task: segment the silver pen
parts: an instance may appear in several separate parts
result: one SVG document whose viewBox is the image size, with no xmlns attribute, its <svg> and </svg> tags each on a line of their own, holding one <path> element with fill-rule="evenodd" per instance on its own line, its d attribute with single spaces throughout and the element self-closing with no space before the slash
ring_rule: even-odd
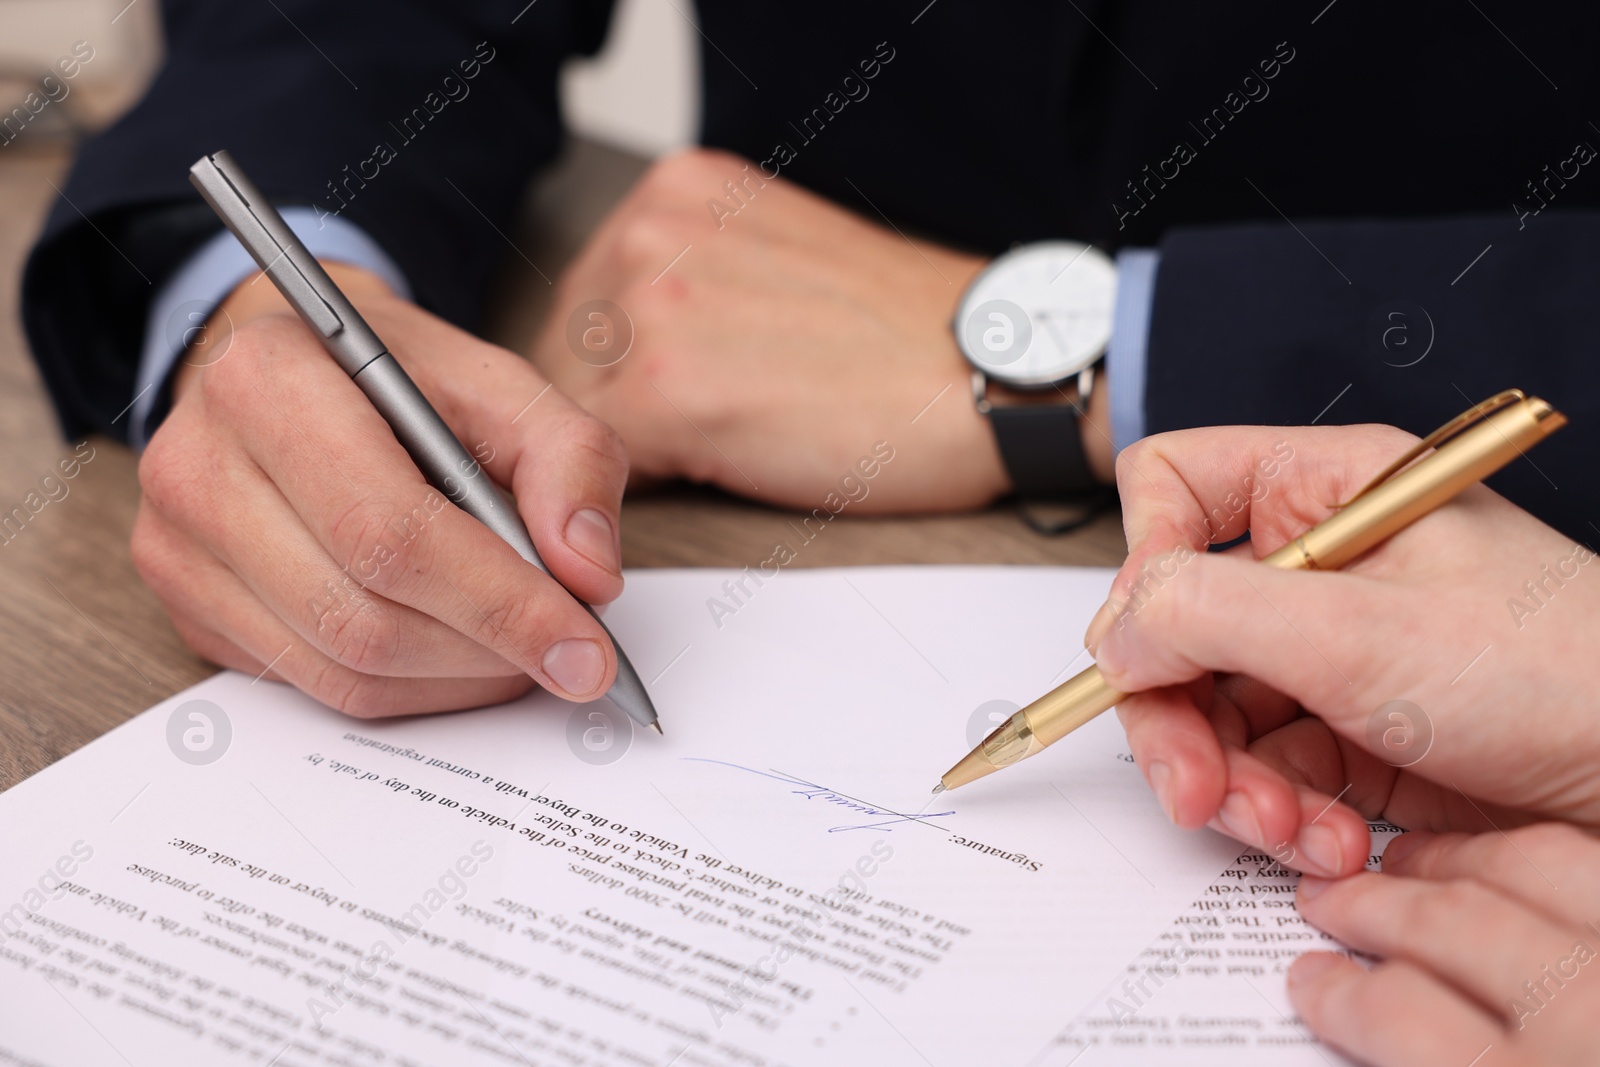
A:
<svg viewBox="0 0 1600 1067">
<path fill-rule="evenodd" d="M 337 286 L 227 152 L 220 151 L 200 159 L 190 170 L 190 181 L 340 365 L 368 397 L 428 481 L 509 544 L 525 560 L 549 574 L 517 512 L 506 504 L 489 478 L 457 477 L 460 472 L 477 471 L 477 463 Z M 625 653 L 590 605 L 582 604 L 603 628 L 616 651 L 617 673 L 607 696 L 636 722 L 662 732 L 653 703 Z"/>
</svg>

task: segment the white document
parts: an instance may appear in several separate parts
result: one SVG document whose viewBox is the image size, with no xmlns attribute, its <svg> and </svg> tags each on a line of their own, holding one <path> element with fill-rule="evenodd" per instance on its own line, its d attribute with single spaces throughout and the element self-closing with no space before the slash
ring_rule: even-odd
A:
<svg viewBox="0 0 1600 1067">
<path fill-rule="evenodd" d="M 1055 1058 L 1070 1048 L 1063 1027 L 1080 1027 L 1230 866 L 1239 849 L 1218 836 L 1170 827 L 1133 766 L 1114 715 L 1105 715 L 1047 753 L 955 793 L 932 798 L 929 788 L 1006 706 L 1025 703 L 1086 664 L 1079 637 L 1108 588 L 1110 571 L 1032 568 L 889 568 L 781 573 L 637 572 L 607 620 L 653 691 L 666 737 L 634 728 L 608 704 L 574 706 L 541 694 L 495 709 L 394 721 L 350 720 L 282 686 L 227 672 L 164 702 L 0 797 L 0 1064 L 595 1064 L 1021 1064 Z M 1265 971 L 1253 979 L 1265 997 L 1229 1005 L 1236 1015 L 1278 1019 L 1282 977 Z M 1178 982 L 1140 1009 L 1145 1020 L 1178 1005 Z"/>
<path fill-rule="evenodd" d="M 1293 906 L 1299 876 L 1259 850 L 1245 849 L 1199 897 L 1065 1028 L 1040 1066 L 1059 1067 L 1083 1060 L 1084 1067 L 1156 1067 L 1208 1063 L 1286 1067 L 1325 1067 L 1352 1062 L 1315 1040 L 1292 1009 L 1283 983 L 1294 959 L 1308 951 L 1330 951 L 1366 959 L 1304 921 Z M 1368 823 L 1374 844 L 1367 869 L 1377 871 L 1382 850 L 1399 830 L 1387 823 Z"/>
</svg>

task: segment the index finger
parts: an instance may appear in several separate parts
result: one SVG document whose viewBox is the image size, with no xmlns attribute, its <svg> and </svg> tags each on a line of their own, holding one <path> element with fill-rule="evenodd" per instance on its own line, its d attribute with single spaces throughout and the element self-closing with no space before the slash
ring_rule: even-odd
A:
<svg viewBox="0 0 1600 1067">
<path fill-rule="evenodd" d="M 1239 426 L 1202 428 L 1158 434 L 1139 441 L 1119 455 L 1117 474 L 1128 544 L 1133 549 L 1164 530 L 1176 531 L 1190 547 L 1226 543 L 1248 533 L 1258 557 L 1264 556 L 1324 518 L 1417 439 L 1393 427 L 1370 425 L 1353 427 L 1291 427 Z"/>
<path fill-rule="evenodd" d="M 526 359 L 465 334 L 439 319 L 420 313 L 402 315 L 390 342 L 397 358 L 489 477 L 514 492 L 517 508 L 549 571 L 577 596 L 592 604 L 609 603 L 621 593 L 620 510 L 629 465 L 620 437 L 556 389 Z M 478 471 L 469 468 L 462 477 L 474 477 Z"/>
<path fill-rule="evenodd" d="M 1129 554 L 1113 582 L 1111 597 L 1091 622 L 1085 641 L 1092 652 L 1120 609 L 1135 598 L 1143 574 L 1154 559 L 1173 552 L 1206 551 L 1249 534 L 1249 551 L 1259 559 L 1324 519 L 1416 439 L 1392 427 L 1373 425 L 1356 427 L 1292 427 L 1239 426 L 1199 428 L 1158 434 L 1138 441 L 1117 457 L 1117 481 Z"/>
<path fill-rule="evenodd" d="M 1472 834 L 1458 833 L 1436 834 L 1412 831 L 1390 841 L 1382 857 L 1383 872 L 1436 881 L 1477 878 L 1541 911 L 1558 921 L 1580 927 L 1593 919 L 1593 902 L 1600 898 L 1600 842 L 1583 830 L 1566 823 L 1543 823 L 1501 832 Z"/>
<path fill-rule="evenodd" d="M 315 343 L 301 323 L 281 318 L 256 321 L 226 375 L 209 374 L 201 380 L 209 399 L 240 426 L 245 447 L 331 556 L 374 593 L 432 616 L 491 649 L 553 691 L 578 701 L 603 694 L 615 671 L 615 652 L 603 629 L 558 582 L 524 560 L 493 532 L 430 488 L 376 410 L 333 362 L 305 350 Z"/>
</svg>

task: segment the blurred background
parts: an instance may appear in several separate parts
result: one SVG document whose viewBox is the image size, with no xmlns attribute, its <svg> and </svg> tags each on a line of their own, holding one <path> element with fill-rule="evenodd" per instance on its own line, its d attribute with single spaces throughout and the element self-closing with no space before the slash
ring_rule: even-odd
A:
<svg viewBox="0 0 1600 1067">
<path fill-rule="evenodd" d="M 568 127 L 583 137 L 649 158 L 693 142 L 698 104 L 698 59 L 691 5 L 667 0 L 618 0 L 605 52 L 594 59 L 570 64 L 563 77 L 563 96 Z M 49 115 L 49 132 L 58 145 L 77 131 L 103 126 L 136 100 L 161 58 L 158 0 L 0 0 L 0 100 L 8 111 L 75 42 L 85 40 L 95 49 L 95 60 L 85 67 L 60 113 Z"/>
</svg>

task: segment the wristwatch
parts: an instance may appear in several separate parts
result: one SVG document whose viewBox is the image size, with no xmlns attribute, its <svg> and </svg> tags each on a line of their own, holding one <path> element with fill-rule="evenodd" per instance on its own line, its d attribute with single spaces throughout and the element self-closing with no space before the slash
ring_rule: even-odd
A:
<svg viewBox="0 0 1600 1067">
<path fill-rule="evenodd" d="M 992 261 L 971 283 L 959 305 L 952 325 L 959 348 L 973 368 L 972 389 L 978 411 L 988 417 L 1016 493 L 1023 498 L 1053 498 L 1081 494 L 1096 487 L 1084 452 L 1079 425 L 1110 338 L 1117 276 L 1111 259 L 1095 247 L 1065 240 L 1022 244 Z"/>
</svg>

